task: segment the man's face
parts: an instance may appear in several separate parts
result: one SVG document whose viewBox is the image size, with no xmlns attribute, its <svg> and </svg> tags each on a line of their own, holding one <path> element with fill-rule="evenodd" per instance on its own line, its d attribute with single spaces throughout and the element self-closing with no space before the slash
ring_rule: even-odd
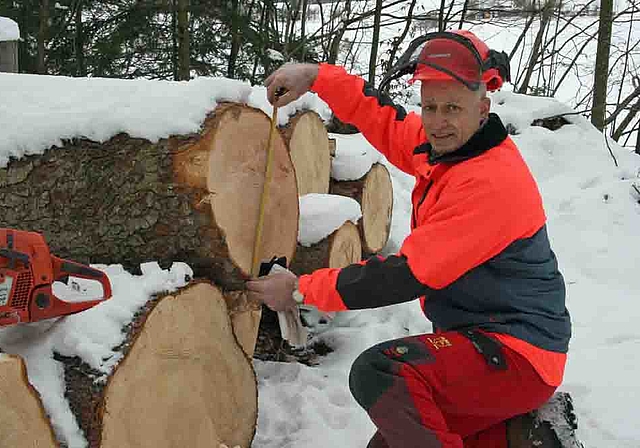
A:
<svg viewBox="0 0 640 448">
<path fill-rule="evenodd" d="M 421 90 L 422 112 L 422 123 L 428 139 L 432 146 L 435 153 L 439 155 L 455 151 L 465 144 L 479 128 L 482 120 L 488 117 L 490 106 L 490 99 L 486 97 L 485 91 L 482 87 L 479 91 L 471 91 L 458 81 L 428 80 L 422 81 Z"/>
</svg>

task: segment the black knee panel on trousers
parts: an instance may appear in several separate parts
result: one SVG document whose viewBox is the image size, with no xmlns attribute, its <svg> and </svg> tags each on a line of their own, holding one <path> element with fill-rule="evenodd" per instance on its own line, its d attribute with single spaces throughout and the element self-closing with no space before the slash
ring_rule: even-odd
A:
<svg viewBox="0 0 640 448">
<path fill-rule="evenodd" d="M 413 336 L 380 343 L 364 351 L 354 362 L 351 368 L 349 380 L 350 389 L 353 396 L 366 411 L 387 391 L 399 382 L 405 382 L 400 371 L 405 364 L 414 365 L 435 363 L 435 358 L 419 337 Z"/>
<path fill-rule="evenodd" d="M 349 377 L 349 384 L 351 393 L 357 402 L 367 411 L 379 398 L 386 391 L 398 380 L 397 375 L 399 368 L 392 360 L 385 356 L 381 349 L 382 343 L 368 349 L 358 356 L 352 365 Z"/>
</svg>

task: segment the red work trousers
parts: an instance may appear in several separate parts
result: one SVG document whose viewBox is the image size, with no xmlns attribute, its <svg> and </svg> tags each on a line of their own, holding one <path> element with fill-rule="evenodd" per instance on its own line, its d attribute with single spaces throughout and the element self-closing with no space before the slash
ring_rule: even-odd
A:
<svg viewBox="0 0 640 448">
<path fill-rule="evenodd" d="M 444 332 L 398 339 L 379 344 L 363 352 L 355 361 L 350 372 L 350 386 L 353 396 L 368 413 L 378 430 L 369 444 L 370 448 L 507 448 L 506 419 L 531 411 L 541 406 L 551 397 L 556 388 L 545 383 L 526 359 L 504 345 L 501 349 L 507 368 L 500 370 L 491 365 L 468 338 L 457 332 Z"/>
</svg>

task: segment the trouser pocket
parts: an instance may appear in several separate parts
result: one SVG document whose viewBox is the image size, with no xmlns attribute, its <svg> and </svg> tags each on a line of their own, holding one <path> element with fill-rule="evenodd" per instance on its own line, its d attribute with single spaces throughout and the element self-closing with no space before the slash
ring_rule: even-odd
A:
<svg viewBox="0 0 640 448">
<path fill-rule="evenodd" d="M 483 357 L 489 366 L 497 370 L 507 370 L 508 367 L 501 343 L 497 340 L 487 334 L 475 329 L 469 329 L 465 330 L 460 330 L 459 333 L 471 341 L 475 348 Z"/>
</svg>

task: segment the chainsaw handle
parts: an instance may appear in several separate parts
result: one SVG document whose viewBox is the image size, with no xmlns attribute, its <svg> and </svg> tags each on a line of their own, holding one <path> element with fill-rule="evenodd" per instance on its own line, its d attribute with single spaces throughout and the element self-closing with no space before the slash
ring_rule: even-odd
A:
<svg viewBox="0 0 640 448">
<path fill-rule="evenodd" d="M 104 272 L 87 266 L 82 264 L 52 256 L 53 272 L 55 280 L 58 280 L 66 276 L 71 275 L 76 277 L 99 281 L 103 288 L 104 299 L 110 298 L 112 294 L 111 285 L 107 276 Z"/>
</svg>

